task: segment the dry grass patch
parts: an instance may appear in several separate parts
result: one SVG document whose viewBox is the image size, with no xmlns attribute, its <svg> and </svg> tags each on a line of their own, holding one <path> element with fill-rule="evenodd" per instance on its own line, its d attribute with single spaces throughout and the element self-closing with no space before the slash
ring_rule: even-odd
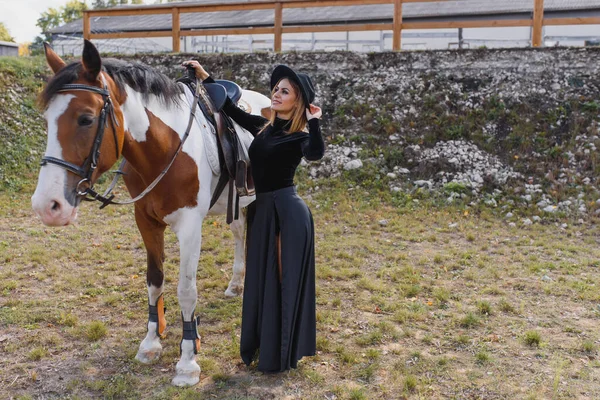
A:
<svg viewBox="0 0 600 400">
<path fill-rule="evenodd" d="M 348 194 L 334 188 L 308 202 L 315 217 L 317 257 L 317 356 L 302 360 L 298 370 L 283 374 L 265 375 L 242 364 L 239 355 L 241 299 L 226 299 L 223 294 L 231 274 L 234 241 L 221 216 L 204 221 L 202 251 L 198 272 L 199 297 L 196 311 L 201 320 L 202 345 L 198 359 L 202 369 L 200 385 L 182 390 L 169 386 L 179 354 L 181 323 L 176 293 L 179 253 L 174 234 L 166 234 L 165 293 L 168 326 L 161 359 L 148 367 L 132 361 L 146 331 L 147 315 L 144 247 L 134 225 L 131 208 L 111 208 L 101 211 L 83 204 L 78 224 L 59 230 L 41 227 L 26 206 L 28 194 L 17 194 L 16 200 L 0 193 L 0 208 L 10 210 L 0 229 L 0 332 L 9 332 L 4 342 L 0 333 L 0 361 L 4 368 L 0 383 L 12 397 L 27 395 L 40 398 L 57 392 L 71 398 L 132 398 L 165 399 L 222 398 L 239 399 L 262 398 L 353 399 L 472 398 L 485 389 L 490 398 L 590 398 L 597 388 L 597 317 L 600 248 L 596 245 L 599 229 L 591 225 L 576 234 L 557 230 L 551 225 L 536 225 L 534 230 L 511 229 L 488 213 L 464 215 L 464 210 L 424 208 L 397 209 L 355 191 Z M 29 376 L 35 369 L 39 383 L 34 388 L 22 377 L 9 386 L 16 376 Z M 459 222 L 457 229 L 447 229 L 449 222 Z M 388 219 L 387 227 L 378 226 L 381 219 Z M 52 360 L 53 368 L 44 368 Z"/>
</svg>

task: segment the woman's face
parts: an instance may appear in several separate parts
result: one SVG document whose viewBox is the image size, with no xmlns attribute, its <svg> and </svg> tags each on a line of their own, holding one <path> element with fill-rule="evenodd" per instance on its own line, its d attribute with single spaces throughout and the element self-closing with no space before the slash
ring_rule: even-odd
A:
<svg viewBox="0 0 600 400">
<path fill-rule="evenodd" d="M 271 108 L 280 118 L 287 119 L 291 118 L 296 104 L 297 96 L 296 90 L 293 87 L 287 78 L 283 78 L 274 88 L 271 101 Z"/>
</svg>

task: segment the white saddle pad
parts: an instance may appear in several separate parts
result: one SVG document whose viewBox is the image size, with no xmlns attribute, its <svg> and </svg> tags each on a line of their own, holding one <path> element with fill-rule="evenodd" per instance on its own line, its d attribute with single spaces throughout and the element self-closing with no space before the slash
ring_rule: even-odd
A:
<svg viewBox="0 0 600 400">
<path fill-rule="evenodd" d="M 221 173 L 218 155 L 217 139 L 215 129 L 206 119 L 198 105 L 198 109 L 195 116 L 196 121 L 200 126 L 205 125 L 210 127 L 210 131 L 204 129 L 200 129 L 203 133 L 203 139 L 206 156 L 209 162 L 212 171 L 214 175 L 218 175 Z M 254 138 L 250 133 L 233 121 L 235 129 L 242 144 L 245 159 L 248 159 L 248 150 Z M 190 107 L 194 97 L 193 93 L 190 90 L 184 83 L 178 83 L 183 87 L 188 107 Z"/>
<path fill-rule="evenodd" d="M 195 116 L 196 123 L 200 126 L 208 126 L 211 130 L 204 129 L 200 129 L 203 135 L 203 140 L 206 156 L 213 174 L 218 176 L 221 172 L 219 162 L 216 132 L 213 126 L 205 118 L 200 108 L 196 105 L 197 109 Z M 194 99 L 194 95 L 186 85 L 182 83 L 178 83 L 183 87 L 188 107 L 190 107 Z"/>
</svg>

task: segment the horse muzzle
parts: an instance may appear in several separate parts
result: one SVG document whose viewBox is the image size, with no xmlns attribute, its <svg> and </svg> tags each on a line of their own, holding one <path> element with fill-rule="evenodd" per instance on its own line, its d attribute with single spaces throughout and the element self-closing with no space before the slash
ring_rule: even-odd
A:
<svg viewBox="0 0 600 400">
<path fill-rule="evenodd" d="M 77 217 L 77 207 L 74 207 L 64 199 L 39 196 L 35 194 L 32 197 L 32 208 L 45 225 L 50 226 L 65 226 L 75 221 Z"/>
</svg>

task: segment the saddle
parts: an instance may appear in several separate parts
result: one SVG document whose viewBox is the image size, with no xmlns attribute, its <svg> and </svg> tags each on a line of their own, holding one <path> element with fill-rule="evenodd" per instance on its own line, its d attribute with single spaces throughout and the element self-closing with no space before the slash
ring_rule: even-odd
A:
<svg viewBox="0 0 600 400">
<path fill-rule="evenodd" d="M 241 88 L 234 82 L 223 80 L 216 80 L 215 83 L 200 84 L 198 88 L 199 96 L 198 104 L 206 118 L 215 128 L 217 138 L 219 162 L 221 169 L 221 175 L 211 199 L 210 208 L 215 204 L 225 188 L 229 183 L 229 190 L 227 210 L 227 223 L 229 224 L 235 219 L 239 219 L 239 197 L 255 195 L 255 191 L 249 158 L 237 133 L 233 122 L 222 110 L 228 97 L 235 105 L 240 100 L 242 93 Z M 184 83 L 194 92 L 196 91 L 196 78 L 191 71 L 188 77 L 181 78 L 177 81 Z M 233 206 L 233 191 L 235 185 L 235 210 Z"/>
</svg>

